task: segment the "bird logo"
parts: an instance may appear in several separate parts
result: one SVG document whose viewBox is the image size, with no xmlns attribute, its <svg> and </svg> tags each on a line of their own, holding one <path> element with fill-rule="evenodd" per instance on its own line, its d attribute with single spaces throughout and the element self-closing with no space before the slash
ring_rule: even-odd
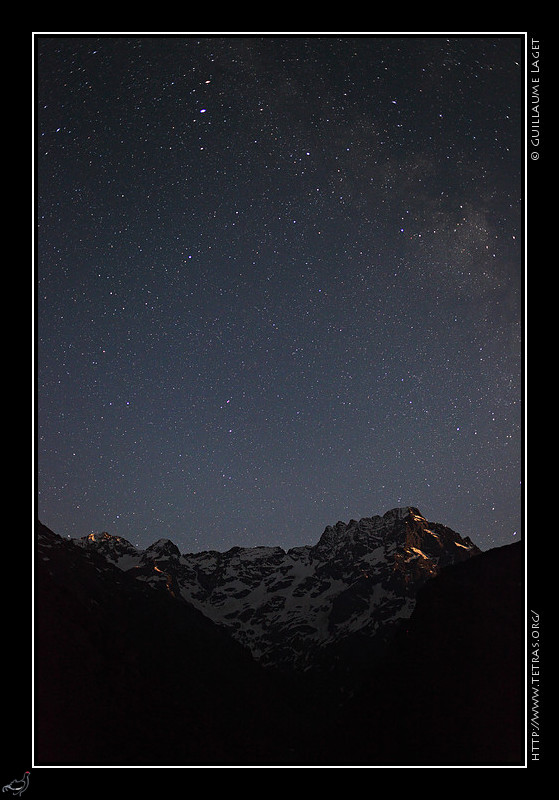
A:
<svg viewBox="0 0 559 800">
<path fill-rule="evenodd" d="M 26 771 L 23 776 L 22 780 L 14 780 L 10 783 L 2 787 L 2 792 L 11 791 L 14 796 L 19 796 L 27 789 L 29 782 L 29 778 L 30 772 Z"/>
</svg>

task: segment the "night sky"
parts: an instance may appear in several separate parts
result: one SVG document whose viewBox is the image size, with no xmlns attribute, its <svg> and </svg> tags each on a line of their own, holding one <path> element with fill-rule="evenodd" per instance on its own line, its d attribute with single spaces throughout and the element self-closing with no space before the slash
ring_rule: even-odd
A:
<svg viewBox="0 0 559 800">
<path fill-rule="evenodd" d="M 522 535 L 522 409 L 523 151 L 524 38 L 519 35 L 173 35 L 37 35 L 34 69 L 36 249 L 34 271 L 36 323 L 36 498 L 38 518 L 60 535 L 76 537 L 106 530 L 144 548 L 159 538 L 171 538 L 183 552 L 261 545 L 289 547 L 317 542 L 325 526 L 413 504 L 430 520 L 446 524 L 484 549 L 510 543 Z"/>
</svg>

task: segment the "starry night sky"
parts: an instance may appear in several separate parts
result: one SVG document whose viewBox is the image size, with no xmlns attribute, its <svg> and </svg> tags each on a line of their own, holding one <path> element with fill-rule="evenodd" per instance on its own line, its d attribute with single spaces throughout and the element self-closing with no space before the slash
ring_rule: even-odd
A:
<svg viewBox="0 0 559 800">
<path fill-rule="evenodd" d="M 63 537 L 107 531 L 142 547 L 168 537 L 184 552 L 239 546 L 315 544 L 326 525 L 413 504 L 430 520 L 446 524 L 484 549 L 509 543 L 521 536 L 523 151 L 524 37 L 519 35 L 418 36 L 248 34 L 36 36 L 35 76 L 36 330 L 36 500 L 39 519 Z"/>
</svg>

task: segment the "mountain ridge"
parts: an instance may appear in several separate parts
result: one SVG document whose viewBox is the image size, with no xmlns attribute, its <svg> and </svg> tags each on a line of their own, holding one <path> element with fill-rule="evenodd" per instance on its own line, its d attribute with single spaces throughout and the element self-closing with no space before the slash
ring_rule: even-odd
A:
<svg viewBox="0 0 559 800">
<path fill-rule="evenodd" d="M 141 552 L 121 538 L 96 533 L 80 542 L 64 539 L 38 523 L 36 556 L 35 733 L 37 765 L 342 766 L 517 763 L 522 757 L 522 542 L 484 554 L 450 529 L 430 523 L 415 511 L 328 526 L 315 545 L 295 548 L 288 571 L 282 548 L 239 548 L 185 559 L 170 540 L 158 540 Z M 379 598 L 371 588 L 389 577 L 407 596 L 383 593 L 373 626 L 351 624 L 364 619 Z M 301 611 L 314 610 L 314 616 L 290 618 L 280 597 L 302 601 Z M 460 558 L 431 576 L 432 551 L 445 560 L 448 548 Z M 274 658 L 258 658 L 249 644 L 260 646 L 265 633 Z M 216 622 L 200 609 L 209 597 L 219 611 Z M 263 602 L 248 615 L 244 601 L 257 598 Z M 366 541 L 372 546 L 364 560 L 359 551 Z M 373 553 L 391 555 L 390 562 L 375 559 Z M 197 607 L 189 597 L 194 588 L 199 594 Z M 386 638 L 370 634 L 388 630 Z M 236 605 L 232 618 L 223 614 Z"/>
<path fill-rule="evenodd" d="M 122 571 L 152 586 L 165 586 L 173 595 L 182 597 L 215 623 L 225 628 L 263 664 L 284 669 L 307 669 L 323 662 L 324 648 L 358 632 L 386 638 L 389 630 L 411 614 L 417 589 L 445 566 L 474 556 L 481 552 L 473 543 L 442 524 L 427 521 L 415 506 L 390 509 L 384 514 L 327 525 L 315 544 L 284 549 L 278 546 L 233 547 L 223 552 L 212 550 L 183 554 L 171 539 L 160 538 L 141 551 L 122 537 L 114 537 L 106 532 L 72 540 L 76 546 L 99 553 Z"/>
</svg>

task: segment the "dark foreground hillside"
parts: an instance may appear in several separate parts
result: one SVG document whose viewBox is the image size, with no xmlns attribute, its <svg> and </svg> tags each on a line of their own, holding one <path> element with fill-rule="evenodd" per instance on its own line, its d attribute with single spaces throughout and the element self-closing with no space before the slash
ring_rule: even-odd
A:
<svg viewBox="0 0 559 800">
<path fill-rule="evenodd" d="M 268 677 L 238 644 L 189 605 L 165 591 L 157 591 L 126 575 L 96 555 L 66 547 L 65 541 L 51 534 L 56 543 L 46 563 L 37 562 L 35 618 L 35 749 L 37 765 L 232 765 L 268 762 L 272 757 L 282 764 L 292 751 L 291 736 L 301 730 L 301 719 L 293 720 L 289 704 L 279 703 Z"/>
<path fill-rule="evenodd" d="M 513 545 L 483 554 L 449 569 L 425 585 L 412 618 L 381 662 L 363 670 L 363 658 L 356 658 L 363 684 L 340 710 L 337 693 L 322 692 L 319 682 L 280 679 L 259 667 L 228 635 L 185 602 L 165 591 L 149 588 L 90 553 L 66 546 L 65 541 L 42 529 L 52 543 L 48 561 L 37 561 L 35 600 L 35 759 L 37 765 L 86 766 L 328 766 L 517 764 L 523 760 L 523 546 Z M 352 647 L 348 647 L 344 675 L 351 677 Z"/>
<path fill-rule="evenodd" d="M 371 672 L 367 687 L 345 709 L 339 720 L 339 730 L 352 732 L 341 757 L 348 764 L 464 765 L 520 765 L 524 763 L 525 726 L 524 673 L 524 554 L 522 542 L 488 551 L 464 563 L 447 568 L 420 591 L 416 608 L 409 622 L 401 631 L 383 662 Z"/>
</svg>

